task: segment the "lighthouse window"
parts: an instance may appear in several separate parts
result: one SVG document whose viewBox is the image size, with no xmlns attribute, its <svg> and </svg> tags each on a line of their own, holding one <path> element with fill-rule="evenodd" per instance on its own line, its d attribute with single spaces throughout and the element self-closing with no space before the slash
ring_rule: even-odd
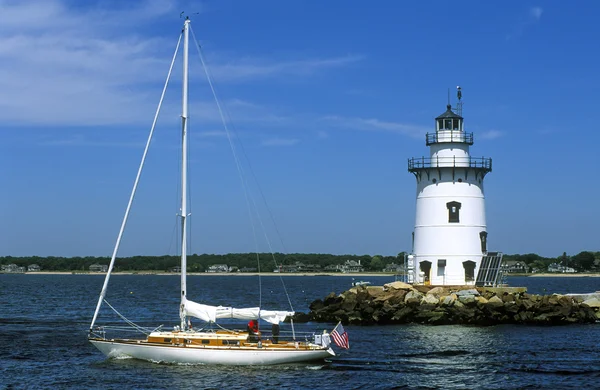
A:
<svg viewBox="0 0 600 390">
<path fill-rule="evenodd" d="M 481 245 L 481 249 L 482 253 L 488 252 L 487 251 L 487 233 L 486 231 L 482 231 L 479 233 L 480 237 Z"/>
<path fill-rule="evenodd" d="M 460 202 L 452 201 L 454 202 L 449 202 L 448 201 L 447 206 L 449 213 L 449 223 L 456 223 L 460 222 L 459 217 L 459 211 L 461 207 L 461 203 Z"/>
</svg>

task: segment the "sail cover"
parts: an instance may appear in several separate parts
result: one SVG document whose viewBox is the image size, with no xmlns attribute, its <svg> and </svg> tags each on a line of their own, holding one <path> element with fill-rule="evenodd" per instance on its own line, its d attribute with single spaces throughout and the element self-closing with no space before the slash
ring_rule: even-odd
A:
<svg viewBox="0 0 600 390">
<path fill-rule="evenodd" d="M 293 316 L 295 312 L 285 311 L 280 311 L 262 310 L 258 307 L 248 308 L 238 308 L 219 306 L 212 306 L 198 303 L 187 300 L 185 302 L 185 315 L 195 317 L 207 322 L 217 322 L 217 319 L 231 318 L 244 320 L 259 319 L 259 318 L 273 324 L 277 324 L 284 320 L 287 316 Z"/>
</svg>

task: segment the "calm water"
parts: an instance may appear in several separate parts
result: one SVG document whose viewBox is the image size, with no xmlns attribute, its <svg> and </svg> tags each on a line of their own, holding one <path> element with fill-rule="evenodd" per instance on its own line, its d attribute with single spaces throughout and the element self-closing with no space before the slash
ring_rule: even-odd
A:
<svg viewBox="0 0 600 390">
<path fill-rule="evenodd" d="M 482 327 L 404 325 L 400 326 L 346 327 L 350 337 L 351 350 L 341 352 L 329 363 L 321 365 L 294 365 L 270 367 L 227 367 L 162 365 L 132 360 L 108 360 L 86 341 L 86 334 L 103 280 L 101 275 L 0 275 L 0 389 L 41 388 L 138 388 L 142 389 L 183 388 L 292 388 L 357 389 L 361 388 L 470 389 L 555 388 L 591 389 L 600 387 L 600 324 L 556 327 L 506 326 Z M 116 275 L 112 278 L 107 300 L 129 318 L 141 323 L 173 325 L 177 324 L 179 278 L 175 276 L 134 276 Z M 188 286 L 190 299 L 225 305 L 257 305 L 259 289 L 256 276 L 190 276 Z M 284 277 L 295 310 L 307 312 L 310 301 L 326 296 L 331 291 L 338 293 L 350 288 L 351 277 Z M 514 278 L 508 283 L 528 287 L 531 293 L 582 293 L 600 290 L 600 278 Z M 262 277 L 263 307 L 286 309 L 278 301 L 285 301 L 280 277 Z M 299 324 L 299 330 L 333 328 L 333 324 Z M 391 277 L 365 277 L 376 285 L 392 281 Z M 104 306 L 99 322 L 116 320 Z"/>
</svg>

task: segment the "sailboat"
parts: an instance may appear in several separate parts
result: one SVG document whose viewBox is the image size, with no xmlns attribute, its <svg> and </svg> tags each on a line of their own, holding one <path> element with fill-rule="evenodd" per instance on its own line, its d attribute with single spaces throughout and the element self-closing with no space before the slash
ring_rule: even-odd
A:
<svg viewBox="0 0 600 390">
<path fill-rule="evenodd" d="M 279 324 L 287 317 L 293 316 L 294 311 L 266 310 L 261 307 L 239 308 L 209 305 L 188 300 L 187 281 L 187 236 L 188 222 L 187 193 L 188 87 L 188 55 L 190 27 L 190 19 L 186 18 L 175 52 L 138 172 L 104 282 L 89 330 L 88 340 L 107 357 L 132 358 L 164 363 L 242 365 L 267 365 L 319 361 L 336 355 L 331 347 L 330 335 L 326 331 L 305 335 L 302 340 L 295 331 L 291 320 L 292 336 L 289 340 L 279 336 Z M 181 170 L 182 178 L 181 215 L 181 299 L 179 307 L 179 320 L 172 330 L 166 330 L 161 327 L 153 329 L 145 329 L 128 320 L 113 308 L 117 314 L 135 328 L 145 333 L 143 338 L 107 338 L 107 326 L 96 326 L 96 322 L 101 305 L 105 303 L 112 308 L 105 298 L 110 277 L 149 146 L 162 102 L 182 38 L 183 42 L 182 121 L 182 152 Z M 219 325 L 218 320 L 226 319 L 251 320 L 247 329 L 229 329 Z M 257 321 L 263 320 L 273 325 L 271 334 L 263 335 L 257 328 Z M 191 317 L 199 319 L 210 325 L 199 329 L 193 328 L 190 321 Z"/>
</svg>

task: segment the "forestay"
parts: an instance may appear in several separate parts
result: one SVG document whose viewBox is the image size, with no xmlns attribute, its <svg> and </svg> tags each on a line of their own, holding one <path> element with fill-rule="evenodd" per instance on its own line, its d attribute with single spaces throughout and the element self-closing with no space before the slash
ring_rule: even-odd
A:
<svg viewBox="0 0 600 390">
<path fill-rule="evenodd" d="M 238 308 L 200 304 L 192 301 L 186 300 L 184 310 L 186 316 L 192 316 L 200 319 L 206 322 L 216 322 L 217 319 L 231 318 L 244 320 L 259 319 L 259 318 L 273 324 L 278 324 L 288 316 L 293 316 L 295 312 L 291 311 L 280 311 L 262 310 L 258 307 L 248 308 Z"/>
</svg>

